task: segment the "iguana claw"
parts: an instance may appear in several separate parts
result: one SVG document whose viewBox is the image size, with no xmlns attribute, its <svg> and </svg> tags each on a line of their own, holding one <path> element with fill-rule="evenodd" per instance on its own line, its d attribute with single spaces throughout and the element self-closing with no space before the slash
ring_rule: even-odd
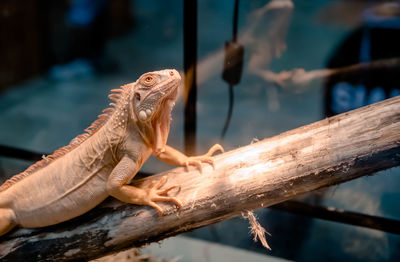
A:
<svg viewBox="0 0 400 262">
<path fill-rule="evenodd" d="M 201 174 L 203 170 L 202 167 L 202 162 L 204 162 L 209 163 L 215 170 L 215 164 L 214 160 L 212 156 L 215 152 L 220 151 L 223 153 L 224 151 L 223 147 L 221 145 L 217 144 L 216 144 L 210 148 L 206 154 L 198 156 L 190 157 L 188 157 L 185 163 L 185 165 L 188 169 L 189 165 L 192 165 L 197 166 Z"/>
</svg>

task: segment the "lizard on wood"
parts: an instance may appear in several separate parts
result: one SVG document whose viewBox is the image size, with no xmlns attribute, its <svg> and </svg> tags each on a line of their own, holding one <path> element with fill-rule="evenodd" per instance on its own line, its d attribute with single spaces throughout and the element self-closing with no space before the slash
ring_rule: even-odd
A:
<svg viewBox="0 0 400 262">
<path fill-rule="evenodd" d="M 205 155 L 190 157 L 165 144 L 170 130 L 171 111 L 176 100 L 181 78 L 177 70 L 162 70 L 144 74 L 136 82 L 122 86 L 119 90 L 114 88 L 109 96 L 116 103 L 110 103 L 111 107 L 104 110 L 102 115 L 86 129 L 86 133 L 80 135 L 73 139 L 70 144 L 57 150 L 52 154 L 39 161 L 21 173 L 6 181 L 0 188 L 0 236 L 6 233 L 16 226 L 28 228 L 43 227 L 59 223 L 76 217 L 88 211 L 96 206 L 110 195 L 124 202 L 140 205 L 148 205 L 154 208 L 162 215 L 162 209 L 156 202 L 171 202 L 181 207 L 180 199 L 166 195 L 174 186 L 162 189 L 167 179 L 162 179 L 145 188 L 135 187 L 128 185 L 138 171 L 151 154 L 163 161 L 170 164 L 185 166 L 194 165 L 201 169 L 202 161 L 214 165 L 212 154 L 218 150 L 223 151 L 222 147 L 216 143 Z"/>
</svg>

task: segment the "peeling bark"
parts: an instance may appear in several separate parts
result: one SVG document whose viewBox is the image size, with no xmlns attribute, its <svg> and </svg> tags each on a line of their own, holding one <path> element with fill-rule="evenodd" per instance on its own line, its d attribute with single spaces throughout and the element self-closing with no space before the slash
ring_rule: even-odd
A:
<svg viewBox="0 0 400 262">
<path fill-rule="evenodd" d="M 88 260 L 130 247 L 137 247 L 239 215 L 241 211 L 263 208 L 286 200 L 316 189 L 337 184 L 395 166 L 400 165 L 400 96 L 369 106 L 317 122 L 247 146 L 216 156 L 216 169 L 205 165 L 201 174 L 193 167 L 188 171 L 183 168 L 178 168 L 156 175 L 134 181 L 134 184 L 143 186 L 166 175 L 169 179 L 165 187 L 180 185 L 180 190 L 174 194 L 183 202 L 183 207 L 179 209 L 167 203 L 162 205 L 166 214 L 160 218 L 154 209 L 122 203 L 110 198 L 88 213 L 72 220 L 54 226 L 37 229 L 18 229 L 1 237 L 0 248 L 0 260 L 5 261 L 55 261 Z"/>
</svg>

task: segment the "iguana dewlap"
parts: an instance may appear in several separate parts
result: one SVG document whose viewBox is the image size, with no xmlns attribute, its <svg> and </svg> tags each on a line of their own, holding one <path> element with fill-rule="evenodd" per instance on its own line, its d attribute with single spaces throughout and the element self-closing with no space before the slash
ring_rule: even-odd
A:
<svg viewBox="0 0 400 262">
<path fill-rule="evenodd" d="M 151 154 L 163 161 L 172 164 L 184 166 L 195 165 L 201 169 L 201 162 L 207 162 L 213 164 L 212 154 L 218 150 L 222 150 L 222 146 L 214 145 L 205 155 L 194 157 L 188 157 L 176 150 L 166 145 L 171 120 L 170 113 L 174 105 L 181 80 L 179 73 L 175 70 L 163 70 L 144 74 L 136 82 L 123 86 L 119 89 L 113 90 L 109 97 L 117 103 L 111 103 L 112 107 L 104 110 L 102 115 L 81 135 L 72 140 L 70 144 L 56 151 L 51 155 L 36 163 L 23 172 L 6 181 L 0 188 L 0 235 L 4 234 L 16 226 L 31 228 L 52 225 L 62 222 L 83 214 L 97 205 L 110 195 L 124 202 L 141 205 L 148 205 L 153 207 L 162 215 L 162 209 L 156 202 L 172 202 L 181 207 L 181 202 L 176 198 L 167 196 L 168 191 L 175 187 L 160 189 L 165 183 L 165 178 L 145 188 L 139 188 L 128 185 L 143 164 Z"/>
</svg>

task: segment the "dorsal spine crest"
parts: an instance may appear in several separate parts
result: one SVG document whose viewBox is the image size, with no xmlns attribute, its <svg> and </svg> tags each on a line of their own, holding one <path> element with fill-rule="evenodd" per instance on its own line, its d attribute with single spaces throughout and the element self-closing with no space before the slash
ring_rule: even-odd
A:
<svg viewBox="0 0 400 262">
<path fill-rule="evenodd" d="M 124 114 L 128 115 L 128 111 L 127 108 L 129 100 L 132 84 L 128 84 L 123 86 L 119 89 L 112 89 L 109 98 L 117 103 L 110 103 L 111 107 L 104 109 L 98 117 L 89 127 L 85 129 L 85 133 L 79 135 L 73 139 L 71 141 L 69 144 L 53 152 L 53 154 L 47 156 L 43 156 L 43 159 L 37 162 L 29 167 L 24 171 L 20 173 L 15 175 L 11 178 L 4 182 L 0 187 L 0 192 L 7 189 L 17 182 L 43 168 L 58 159 L 65 155 L 80 145 L 90 137 L 94 135 L 100 128 L 104 126 L 107 121 L 111 118 L 113 118 L 114 113 L 122 114 L 122 117 Z M 118 121 L 116 126 L 122 126 L 126 123 L 125 119 L 119 119 L 119 117 L 114 117 Z"/>
</svg>

